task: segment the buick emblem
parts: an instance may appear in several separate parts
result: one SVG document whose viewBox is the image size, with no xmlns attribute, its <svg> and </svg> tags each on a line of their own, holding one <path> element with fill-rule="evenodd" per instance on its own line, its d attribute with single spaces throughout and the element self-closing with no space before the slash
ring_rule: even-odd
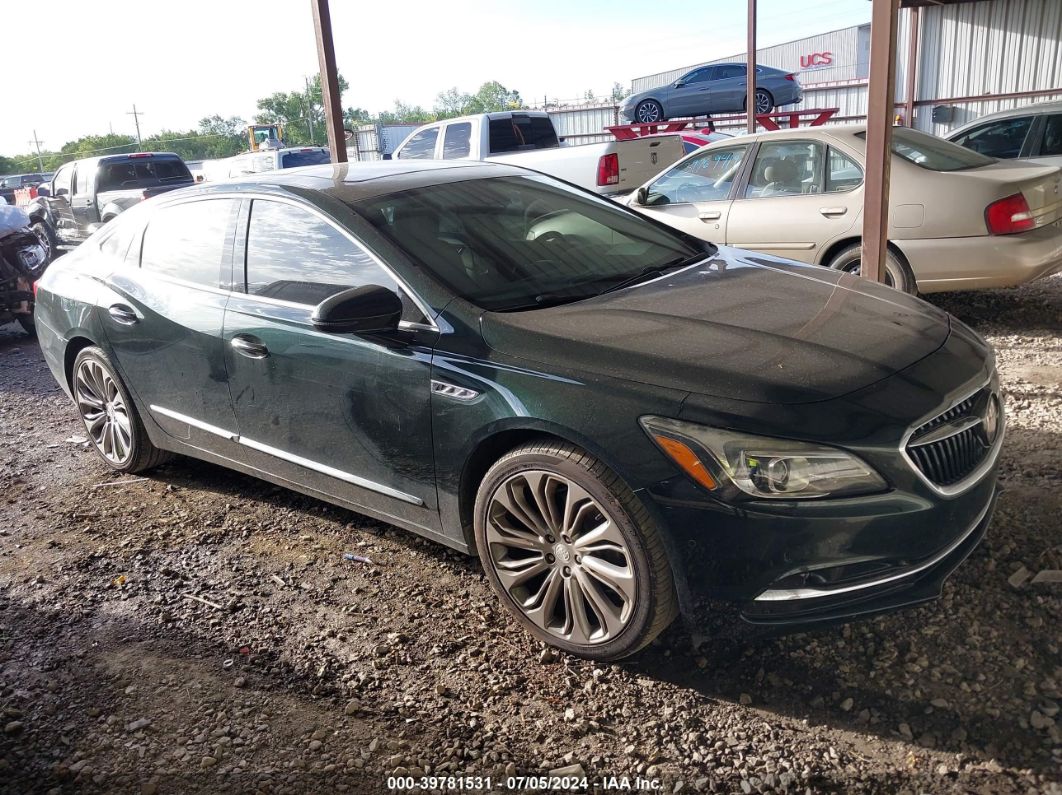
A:
<svg viewBox="0 0 1062 795">
<path fill-rule="evenodd" d="M 991 396 L 988 401 L 982 419 L 982 423 L 987 441 L 991 444 L 996 438 L 999 428 L 999 407 L 997 397 Z"/>
<path fill-rule="evenodd" d="M 570 553 L 566 546 L 558 542 L 554 547 L 553 550 L 556 557 L 564 562 L 568 562 L 570 558 Z"/>
</svg>

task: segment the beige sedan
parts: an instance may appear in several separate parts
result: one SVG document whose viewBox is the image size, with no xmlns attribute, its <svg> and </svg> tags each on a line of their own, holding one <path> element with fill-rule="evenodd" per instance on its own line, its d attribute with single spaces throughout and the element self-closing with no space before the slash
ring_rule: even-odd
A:
<svg viewBox="0 0 1062 795">
<path fill-rule="evenodd" d="M 864 126 L 835 126 L 771 132 L 739 137 L 704 147 L 681 160 L 627 198 L 631 208 L 705 240 L 857 273 L 863 199 Z M 887 282 L 910 293 L 1015 286 L 1062 270 L 1062 172 L 1059 168 L 990 158 L 918 131 L 896 127 L 894 134 L 888 238 Z"/>
</svg>

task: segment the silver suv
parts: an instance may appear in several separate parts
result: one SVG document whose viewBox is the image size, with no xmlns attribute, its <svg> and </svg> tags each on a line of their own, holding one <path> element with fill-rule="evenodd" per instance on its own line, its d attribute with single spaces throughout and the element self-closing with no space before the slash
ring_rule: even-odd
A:
<svg viewBox="0 0 1062 795">
<path fill-rule="evenodd" d="M 948 140 L 982 154 L 1001 159 L 1023 159 L 1051 165 L 1062 166 L 1062 101 L 1052 101 L 1029 105 L 984 116 L 954 131 L 947 136 Z"/>
</svg>

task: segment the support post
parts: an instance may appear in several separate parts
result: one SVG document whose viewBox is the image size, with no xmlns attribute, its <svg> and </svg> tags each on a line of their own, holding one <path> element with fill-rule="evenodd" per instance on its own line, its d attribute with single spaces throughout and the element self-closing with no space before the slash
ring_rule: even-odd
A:
<svg viewBox="0 0 1062 795">
<path fill-rule="evenodd" d="M 756 111 L 755 107 L 756 73 L 757 60 L 756 55 L 756 29 L 757 23 L 756 0 L 748 0 L 747 39 L 747 80 L 746 95 L 747 131 L 750 135 L 756 131 Z"/>
<path fill-rule="evenodd" d="M 313 13 L 317 48 L 319 59 L 323 106 L 325 114 L 327 137 L 332 162 L 337 163 L 347 162 L 347 158 L 340 93 L 333 41 L 332 30 L 328 0 L 310 0 Z"/>
<path fill-rule="evenodd" d="M 887 245 L 892 129 L 895 100 L 895 76 L 897 25 L 899 0 L 872 0 L 870 67 L 868 86 L 868 116 L 866 138 L 865 179 L 861 261 L 861 275 L 878 283 L 884 281 Z"/>
<path fill-rule="evenodd" d="M 43 166 L 43 161 L 40 148 L 41 141 L 39 140 L 35 128 L 33 131 L 33 143 L 35 147 L 38 161 L 39 171 L 43 173 L 45 170 Z"/>
<path fill-rule="evenodd" d="M 915 127 L 913 118 L 915 97 L 917 89 L 917 76 L 919 48 L 920 24 L 920 6 L 915 6 L 908 9 L 909 35 L 906 74 L 905 99 L 905 125 L 910 128 Z"/>
</svg>

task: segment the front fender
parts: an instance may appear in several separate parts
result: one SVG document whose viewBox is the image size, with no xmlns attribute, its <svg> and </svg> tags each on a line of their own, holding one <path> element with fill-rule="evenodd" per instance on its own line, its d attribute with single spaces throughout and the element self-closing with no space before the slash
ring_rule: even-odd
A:
<svg viewBox="0 0 1062 795">
<path fill-rule="evenodd" d="M 29 216 L 32 224 L 42 220 L 48 223 L 54 230 L 56 227 L 55 219 L 50 207 L 45 202 L 38 200 L 34 200 L 25 206 L 25 210 Z"/>
</svg>

